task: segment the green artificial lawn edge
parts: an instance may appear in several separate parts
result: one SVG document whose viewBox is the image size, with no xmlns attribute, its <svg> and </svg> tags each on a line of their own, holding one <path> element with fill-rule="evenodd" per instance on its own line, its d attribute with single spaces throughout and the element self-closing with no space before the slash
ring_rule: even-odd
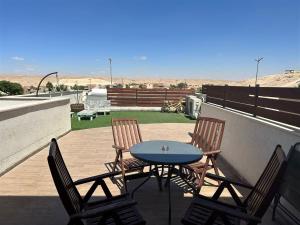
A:
<svg viewBox="0 0 300 225">
<path fill-rule="evenodd" d="M 98 115 L 94 120 L 83 119 L 79 122 L 76 113 L 71 119 L 71 124 L 72 130 L 77 130 L 93 128 L 102 127 L 106 127 L 111 126 L 111 118 L 133 118 L 138 120 L 139 124 L 163 123 L 193 123 L 196 121 L 180 113 L 164 113 L 160 112 L 138 111 L 121 111 L 119 112 L 112 112 L 107 115 Z"/>
</svg>

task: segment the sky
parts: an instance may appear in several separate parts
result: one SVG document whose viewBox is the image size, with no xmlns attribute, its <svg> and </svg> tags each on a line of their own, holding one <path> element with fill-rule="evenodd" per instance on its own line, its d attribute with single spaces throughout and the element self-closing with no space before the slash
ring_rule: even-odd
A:
<svg viewBox="0 0 300 225">
<path fill-rule="evenodd" d="M 45 74 L 56 71 L 65 74 L 74 74 L 90 76 L 103 75 L 109 75 L 109 64 L 108 58 L 112 58 L 112 72 L 114 76 L 169 78 L 191 78 L 230 79 L 236 80 L 255 77 L 256 67 L 255 57 L 264 57 L 259 68 L 259 74 L 263 75 L 279 73 L 286 69 L 300 69 L 300 0 L 193 0 L 52 0 L 0 0 L 0 74 Z"/>
</svg>

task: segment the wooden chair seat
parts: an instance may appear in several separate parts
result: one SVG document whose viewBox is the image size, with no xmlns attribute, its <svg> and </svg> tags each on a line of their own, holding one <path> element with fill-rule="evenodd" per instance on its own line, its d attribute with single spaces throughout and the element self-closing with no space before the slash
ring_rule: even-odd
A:
<svg viewBox="0 0 300 225">
<path fill-rule="evenodd" d="M 123 159 L 123 162 L 122 162 L 127 173 L 128 172 L 133 170 L 142 169 L 146 166 L 149 166 L 149 164 L 140 160 L 139 160 L 135 158 L 126 158 L 128 159 Z M 120 162 L 119 163 L 120 165 Z"/>
<path fill-rule="evenodd" d="M 214 167 L 211 165 L 207 165 L 204 163 L 200 161 L 192 164 L 184 165 L 183 167 L 191 171 L 192 172 L 201 173 L 205 167 L 208 169 L 210 169 Z"/>
<path fill-rule="evenodd" d="M 186 212 L 185 216 L 181 222 L 185 225 L 193 225 L 206 224 L 206 223 L 212 214 L 213 216 L 214 211 L 213 209 L 207 208 L 207 206 L 206 205 L 202 205 L 201 202 L 206 201 L 208 200 L 203 199 L 202 198 L 200 202 L 199 199 L 193 201 Z M 232 216 L 226 216 L 226 218 L 229 222 L 229 224 L 236 225 L 240 224 L 240 220 L 239 219 Z M 209 223 L 209 224 L 218 225 L 225 225 L 225 224 L 221 217 L 217 217 L 213 223 Z M 237 209 L 236 209 L 239 213 L 241 211 Z"/>
<path fill-rule="evenodd" d="M 91 218 L 84 220 L 83 219 L 84 224 L 91 225 L 122 225 L 143 225 L 146 223 L 145 222 L 137 210 L 136 207 L 127 207 L 116 212 L 115 215 L 109 215 L 108 217 L 104 218 L 101 216 Z M 123 200 L 129 200 L 129 197 L 125 198 L 121 198 L 111 199 L 109 203 L 110 204 L 117 204 L 123 202 L 125 201 Z M 101 204 L 90 207 L 85 208 L 86 211 L 91 210 L 99 207 L 103 207 L 104 205 L 103 203 L 99 203 Z M 115 220 L 120 220 L 118 221 Z"/>
</svg>

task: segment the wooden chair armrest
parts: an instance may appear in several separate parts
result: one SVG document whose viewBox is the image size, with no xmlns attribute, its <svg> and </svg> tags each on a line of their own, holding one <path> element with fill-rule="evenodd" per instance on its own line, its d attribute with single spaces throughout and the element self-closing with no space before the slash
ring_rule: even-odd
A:
<svg viewBox="0 0 300 225">
<path fill-rule="evenodd" d="M 104 215 L 106 213 L 119 210 L 125 208 L 135 205 L 137 203 L 133 200 L 127 200 L 123 202 L 112 203 L 101 207 L 100 207 L 92 209 L 79 213 L 71 215 L 70 218 L 71 221 L 78 221 L 79 219 L 83 219 L 96 217 L 100 215 Z"/>
<path fill-rule="evenodd" d="M 219 199 L 215 199 L 212 197 L 210 197 L 199 194 L 197 194 L 196 197 L 201 199 L 205 199 L 209 201 L 215 202 L 216 204 L 220 204 L 224 206 L 225 207 L 229 207 L 235 209 L 239 208 L 241 211 L 245 210 L 244 207 L 244 205 L 234 205 L 234 204 L 221 201 L 217 200 Z"/>
<path fill-rule="evenodd" d="M 239 207 L 235 208 L 236 207 L 229 207 L 218 202 L 213 200 L 209 200 L 202 198 L 198 198 L 194 200 L 192 204 L 194 204 L 199 205 L 212 210 L 238 218 L 246 221 L 250 221 L 258 223 L 262 222 L 261 221 L 261 219 L 257 217 L 250 215 L 242 211 L 241 211 Z"/>
<path fill-rule="evenodd" d="M 222 151 L 218 150 L 213 151 L 203 152 L 203 155 L 208 156 L 216 154 L 218 154 Z"/>
<path fill-rule="evenodd" d="M 253 189 L 253 186 L 243 183 L 239 182 L 229 178 L 224 177 L 209 173 L 206 173 L 206 177 L 207 177 L 214 180 L 218 180 L 220 181 L 229 183 L 235 185 L 250 189 Z"/>
<path fill-rule="evenodd" d="M 111 146 L 117 150 L 125 150 L 125 148 L 121 146 L 113 145 Z"/>
<path fill-rule="evenodd" d="M 117 172 L 113 172 L 105 173 L 100 175 L 88 177 L 86 178 L 80 179 L 74 182 L 75 185 L 79 185 L 95 181 L 99 181 L 109 177 L 111 177 L 121 174 L 121 171 L 115 171 Z"/>
<path fill-rule="evenodd" d="M 100 204 L 105 204 L 103 205 L 110 204 L 111 201 L 125 201 L 129 198 L 129 194 L 127 193 L 125 194 L 123 194 L 104 199 L 91 201 L 87 202 L 86 205 L 88 207 L 94 207 Z"/>
<path fill-rule="evenodd" d="M 127 152 L 130 150 L 126 149 L 125 148 L 125 147 L 114 145 L 111 146 L 114 148 L 119 152 Z"/>
</svg>

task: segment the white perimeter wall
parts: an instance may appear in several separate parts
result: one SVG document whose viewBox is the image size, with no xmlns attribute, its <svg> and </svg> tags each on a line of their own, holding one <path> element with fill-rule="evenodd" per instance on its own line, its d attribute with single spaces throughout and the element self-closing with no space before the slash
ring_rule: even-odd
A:
<svg viewBox="0 0 300 225">
<path fill-rule="evenodd" d="M 221 154 L 241 176 L 245 178 L 250 184 L 254 185 L 258 179 L 266 165 L 276 145 L 281 144 L 287 154 L 291 146 L 297 142 L 300 142 L 300 135 L 296 132 L 261 120 L 225 109 L 208 104 L 201 104 L 201 116 L 218 118 L 226 121 L 225 130 L 221 147 L 222 152 Z"/>
<path fill-rule="evenodd" d="M 43 100 L 38 102 L 34 102 L 29 105 L 16 106 L 12 108 L 4 109 L 0 109 L 0 174 L 4 172 L 35 152 L 36 151 L 50 142 L 51 138 L 63 135 L 71 129 L 70 114 L 70 99 L 54 99 L 52 100 Z"/>
</svg>

